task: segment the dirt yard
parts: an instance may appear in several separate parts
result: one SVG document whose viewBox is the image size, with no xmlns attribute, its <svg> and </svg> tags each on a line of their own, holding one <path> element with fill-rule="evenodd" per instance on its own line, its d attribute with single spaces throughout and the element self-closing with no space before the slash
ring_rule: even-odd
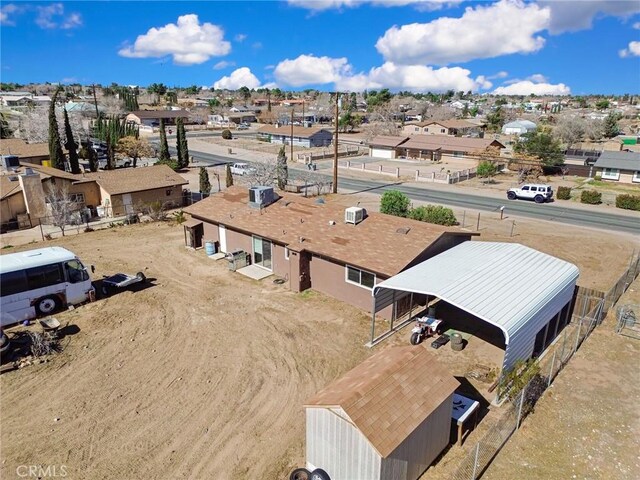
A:
<svg viewBox="0 0 640 480">
<path fill-rule="evenodd" d="M 640 357 L 640 340 L 617 335 L 614 331 L 615 315 L 613 309 L 604 323 L 595 330 L 578 351 L 539 402 L 534 413 L 527 418 L 521 428 L 498 455 L 483 477 L 487 480 L 511 480 L 517 471 L 519 478 L 546 480 L 552 478 L 602 479 L 619 480 L 640 478 L 640 459 L 637 442 L 640 437 L 640 421 L 637 400 L 640 396 L 638 361 Z M 640 304 L 640 277 L 621 298 L 617 305 Z"/>
<path fill-rule="evenodd" d="M 0 376 L 2 421 L 1 478 L 20 478 L 15 469 L 21 465 L 64 465 L 69 479 L 192 478 L 282 478 L 295 466 L 302 465 L 304 452 L 304 400 L 372 353 L 364 347 L 369 324 L 362 312 L 341 303 L 315 294 L 294 294 L 268 280 L 259 283 L 228 271 L 225 264 L 207 259 L 203 251 L 193 252 L 183 248 L 183 228 L 148 223 L 83 234 L 47 243 L 67 247 L 97 268 L 94 278 L 119 271 L 134 273 L 139 270 L 155 280 L 152 287 L 136 292 L 125 292 L 55 316 L 64 324 L 78 325 L 80 333 L 64 338 L 65 349 L 50 362 L 30 366 Z"/>
</svg>

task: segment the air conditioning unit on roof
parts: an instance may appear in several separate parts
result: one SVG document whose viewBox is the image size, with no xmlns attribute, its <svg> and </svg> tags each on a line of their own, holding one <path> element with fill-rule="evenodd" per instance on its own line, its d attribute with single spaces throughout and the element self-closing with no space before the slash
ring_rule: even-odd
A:
<svg viewBox="0 0 640 480">
<path fill-rule="evenodd" d="M 360 207 L 350 207 L 345 209 L 345 223 L 356 225 L 365 219 L 365 209 Z"/>
</svg>

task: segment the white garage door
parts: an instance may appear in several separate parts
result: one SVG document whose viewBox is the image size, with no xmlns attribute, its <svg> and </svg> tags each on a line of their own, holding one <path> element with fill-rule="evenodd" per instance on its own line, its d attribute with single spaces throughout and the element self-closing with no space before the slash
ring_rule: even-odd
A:
<svg viewBox="0 0 640 480">
<path fill-rule="evenodd" d="M 387 149 L 371 148 L 370 151 L 370 156 L 376 158 L 392 159 L 395 158 L 395 151 L 391 149 Z"/>
</svg>

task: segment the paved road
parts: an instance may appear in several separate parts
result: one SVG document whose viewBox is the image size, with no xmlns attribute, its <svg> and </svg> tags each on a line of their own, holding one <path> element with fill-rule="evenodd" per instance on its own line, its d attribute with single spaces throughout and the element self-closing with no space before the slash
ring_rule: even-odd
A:
<svg viewBox="0 0 640 480">
<path fill-rule="evenodd" d="M 341 177 L 339 181 L 339 189 L 356 193 L 365 192 L 382 194 L 386 190 L 394 189 L 405 193 L 410 199 L 484 211 L 495 211 L 504 205 L 508 214 L 562 223 L 626 232 L 640 235 L 640 215 L 631 216 L 621 215 L 595 209 L 582 209 L 563 207 L 552 204 L 537 204 L 533 202 L 522 200 L 511 201 L 477 195 L 462 193 L 457 190 L 447 191 L 433 190 L 426 187 L 418 187 L 397 183 L 388 183 L 372 180 Z M 189 150 L 195 159 L 213 166 L 240 161 L 246 161 L 239 158 L 230 158 L 226 156 L 193 151 Z M 319 172 L 317 174 L 328 178 L 330 176 Z M 170 148 L 171 152 L 175 154 L 175 149 Z"/>
</svg>

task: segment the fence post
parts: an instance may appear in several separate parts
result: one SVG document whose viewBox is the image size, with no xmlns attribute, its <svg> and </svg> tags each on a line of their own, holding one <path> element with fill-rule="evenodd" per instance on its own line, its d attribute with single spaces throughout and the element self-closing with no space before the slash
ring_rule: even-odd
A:
<svg viewBox="0 0 640 480">
<path fill-rule="evenodd" d="M 567 334 L 567 328 L 565 325 L 565 331 L 562 348 L 560 359 L 561 365 L 564 361 L 564 352 L 566 344 Z"/>
<path fill-rule="evenodd" d="M 415 175 L 415 180 L 418 181 L 419 179 L 419 170 L 416 170 Z"/>
<path fill-rule="evenodd" d="M 547 385 L 547 387 L 548 389 L 552 381 L 553 376 L 553 372 L 556 356 L 557 352 L 557 348 L 555 351 L 554 349 L 554 354 L 552 358 L 550 370 Z"/>
<path fill-rule="evenodd" d="M 472 476 L 472 480 L 475 480 L 477 471 L 478 463 L 479 452 L 480 442 L 478 442 L 476 446 L 476 450 L 474 460 L 474 464 Z"/>
<path fill-rule="evenodd" d="M 396 178 L 399 178 L 400 174 L 399 169 L 399 167 L 396 167 Z"/>
<path fill-rule="evenodd" d="M 581 329 L 583 318 L 584 317 L 581 317 L 579 322 L 576 339 L 576 343 L 575 344 L 573 354 L 574 352 L 574 355 L 577 350 L 580 338 Z"/>
<path fill-rule="evenodd" d="M 526 385 L 522 390 L 521 394 L 520 403 L 518 408 L 518 412 L 516 426 L 515 431 L 519 428 L 521 420 L 522 409 L 524 401 L 524 397 L 526 389 Z"/>
<path fill-rule="evenodd" d="M 463 210 L 462 229 L 463 228 L 465 227 L 465 220 L 466 214 L 466 210 Z"/>
<path fill-rule="evenodd" d="M 479 229 L 480 219 L 480 215 L 481 215 L 479 211 L 477 221 L 476 231 L 480 230 Z"/>
</svg>

